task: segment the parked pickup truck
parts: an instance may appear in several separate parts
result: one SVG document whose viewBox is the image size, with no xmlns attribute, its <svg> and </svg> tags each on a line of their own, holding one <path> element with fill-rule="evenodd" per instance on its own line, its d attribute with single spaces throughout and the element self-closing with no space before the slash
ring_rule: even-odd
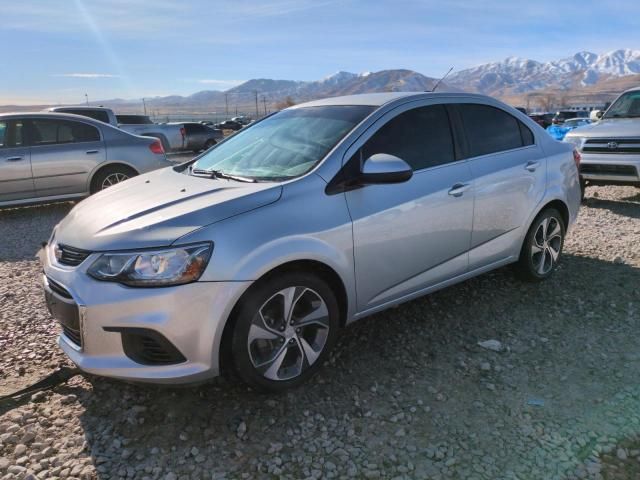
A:
<svg viewBox="0 0 640 480">
<path fill-rule="evenodd" d="M 63 113 L 68 113 L 80 115 L 104 122 L 117 127 L 132 134 L 137 135 L 157 138 L 161 141 L 165 151 L 179 151 L 187 149 L 186 132 L 183 125 L 179 124 L 155 124 L 147 115 L 116 115 L 112 109 L 104 107 L 82 106 L 60 106 L 49 108 L 45 111 Z"/>
</svg>

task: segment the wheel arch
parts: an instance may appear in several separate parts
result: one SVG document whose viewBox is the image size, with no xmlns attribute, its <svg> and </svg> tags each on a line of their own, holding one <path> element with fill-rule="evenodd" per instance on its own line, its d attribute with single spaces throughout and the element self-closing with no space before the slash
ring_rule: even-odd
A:
<svg viewBox="0 0 640 480">
<path fill-rule="evenodd" d="M 324 280 L 334 293 L 338 302 L 340 314 L 340 326 L 343 327 L 347 324 L 349 302 L 346 287 L 342 278 L 331 266 L 318 260 L 300 259 L 285 262 L 271 269 L 251 284 L 239 297 L 226 320 L 218 349 L 218 361 L 219 369 L 222 374 L 228 374 L 234 366 L 231 357 L 231 338 L 236 317 L 244 299 L 255 289 L 257 285 L 267 281 L 275 276 L 288 272 L 297 272 L 314 273 Z"/>
<path fill-rule="evenodd" d="M 140 171 L 135 167 L 128 162 L 120 161 L 109 161 L 96 166 L 89 176 L 88 180 L 87 189 L 90 193 L 93 193 L 93 186 L 94 180 L 97 174 L 107 168 L 115 166 L 122 166 L 130 169 L 134 171 L 136 175 L 140 175 Z"/>
<path fill-rule="evenodd" d="M 547 198 L 540 203 L 538 208 L 534 211 L 526 223 L 526 227 L 523 231 L 520 242 L 520 247 L 517 252 L 518 257 L 520 255 L 524 246 L 526 240 L 527 234 L 536 218 L 544 211 L 549 208 L 554 208 L 559 211 L 562 216 L 562 219 L 565 225 L 565 235 L 568 230 L 571 219 L 568 205 L 562 199 L 556 198 Z"/>
<path fill-rule="evenodd" d="M 570 221 L 570 216 L 569 209 L 566 203 L 559 199 L 552 199 L 554 200 L 547 201 L 535 214 L 533 218 L 530 223 L 529 228 L 534 219 L 543 211 L 549 208 L 554 208 L 560 212 L 565 226 L 565 230 L 568 229 Z"/>
</svg>

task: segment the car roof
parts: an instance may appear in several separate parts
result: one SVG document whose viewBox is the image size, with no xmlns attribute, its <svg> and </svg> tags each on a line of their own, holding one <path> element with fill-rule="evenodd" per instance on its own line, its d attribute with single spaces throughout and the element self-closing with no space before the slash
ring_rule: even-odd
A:
<svg viewBox="0 0 640 480">
<path fill-rule="evenodd" d="M 483 95 L 466 93 L 436 92 L 386 92 L 382 93 L 371 93 L 334 97 L 311 101 L 288 107 L 292 109 L 308 107 L 325 106 L 357 106 L 357 105 L 378 107 L 398 100 L 411 98 L 420 99 L 452 97 L 461 98 L 472 98 L 485 100 L 489 97 Z"/>
<path fill-rule="evenodd" d="M 98 121 L 86 116 L 60 112 L 41 111 L 39 112 L 16 112 L 0 113 L 0 118 L 4 119 L 21 118 L 40 118 L 63 119 L 86 121 L 90 123 L 95 123 L 101 125 L 109 125 L 102 122 Z"/>
<path fill-rule="evenodd" d="M 42 111 L 43 112 L 20 112 L 0 113 L 0 120 L 25 119 L 34 119 L 38 118 L 79 121 L 81 122 L 88 123 L 96 127 L 103 129 L 108 128 L 120 132 L 124 132 L 124 131 L 104 122 L 102 122 L 86 116 L 67 113 Z"/>
<path fill-rule="evenodd" d="M 86 110 L 104 110 L 108 111 L 112 109 L 111 108 L 102 106 L 85 106 L 87 105 L 81 106 L 83 105 L 76 106 L 70 105 L 72 106 L 60 106 L 50 107 L 45 110 L 46 111 L 54 111 L 59 109 L 63 109 Z"/>
</svg>

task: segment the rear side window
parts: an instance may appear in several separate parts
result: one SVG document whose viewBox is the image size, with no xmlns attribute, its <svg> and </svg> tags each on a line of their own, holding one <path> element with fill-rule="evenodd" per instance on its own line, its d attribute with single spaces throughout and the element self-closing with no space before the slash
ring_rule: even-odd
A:
<svg viewBox="0 0 640 480">
<path fill-rule="evenodd" d="M 206 132 L 206 127 L 202 125 L 196 124 L 185 124 L 184 127 L 187 134 L 195 134 L 202 133 Z"/>
<path fill-rule="evenodd" d="M 94 119 L 105 123 L 109 123 L 109 118 L 107 112 L 103 110 L 99 110 L 77 109 L 78 110 L 70 109 L 65 109 L 64 112 L 67 113 L 79 115 Z"/>
<path fill-rule="evenodd" d="M 528 128 L 513 116 L 502 110 L 491 106 L 476 104 L 461 104 L 459 107 L 468 143 L 470 157 L 484 155 L 518 148 L 534 143 L 533 134 Z"/>
<path fill-rule="evenodd" d="M 62 120 L 32 120 L 32 146 L 72 143 L 91 142 L 100 140 L 100 135 L 98 131 L 95 127 L 84 123 Z"/>
<path fill-rule="evenodd" d="M 455 160 L 454 148 L 448 115 L 444 105 L 435 105 L 412 109 L 400 114 L 381 127 L 367 142 L 362 149 L 363 160 L 377 153 L 384 153 L 396 156 L 407 162 L 414 171 L 452 162 Z"/>
</svg>

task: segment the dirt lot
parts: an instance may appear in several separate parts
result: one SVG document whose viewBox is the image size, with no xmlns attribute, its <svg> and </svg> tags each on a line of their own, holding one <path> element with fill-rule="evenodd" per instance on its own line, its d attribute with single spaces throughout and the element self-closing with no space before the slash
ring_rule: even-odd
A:
<svg viewBox="0 0 640 480">
<path fill-rule="evenodd" d="M 628 187 L 589 188 L 589 198 L 567 241 L 562 265 L 549 282 L 535 285 L 520 283 L 508 267 L 369 318 L 347 329 L 329 363 L 311 383 L 282 396 L 256 394 L 239 385 L 218 381 L 197 388 L 171 389 L 132 385 L 96 378 L 77 378 L 69 384 L 0 409 L 0 478 L 23 478 L 33 474 L 40 478 L 361 478 L 506 479 L 637 478 L 640 464 L 640 288 L 640 190 Z M 57 327 L 44 306 L 35 250 L 69 209 L 70 204 L 0 211 L 0 395 L 21 387 L 67 362 L 55 344 Z M 478 341 L 497 339 L 503 348 L 498 352 L 479 347 Z"/>
</svg>

